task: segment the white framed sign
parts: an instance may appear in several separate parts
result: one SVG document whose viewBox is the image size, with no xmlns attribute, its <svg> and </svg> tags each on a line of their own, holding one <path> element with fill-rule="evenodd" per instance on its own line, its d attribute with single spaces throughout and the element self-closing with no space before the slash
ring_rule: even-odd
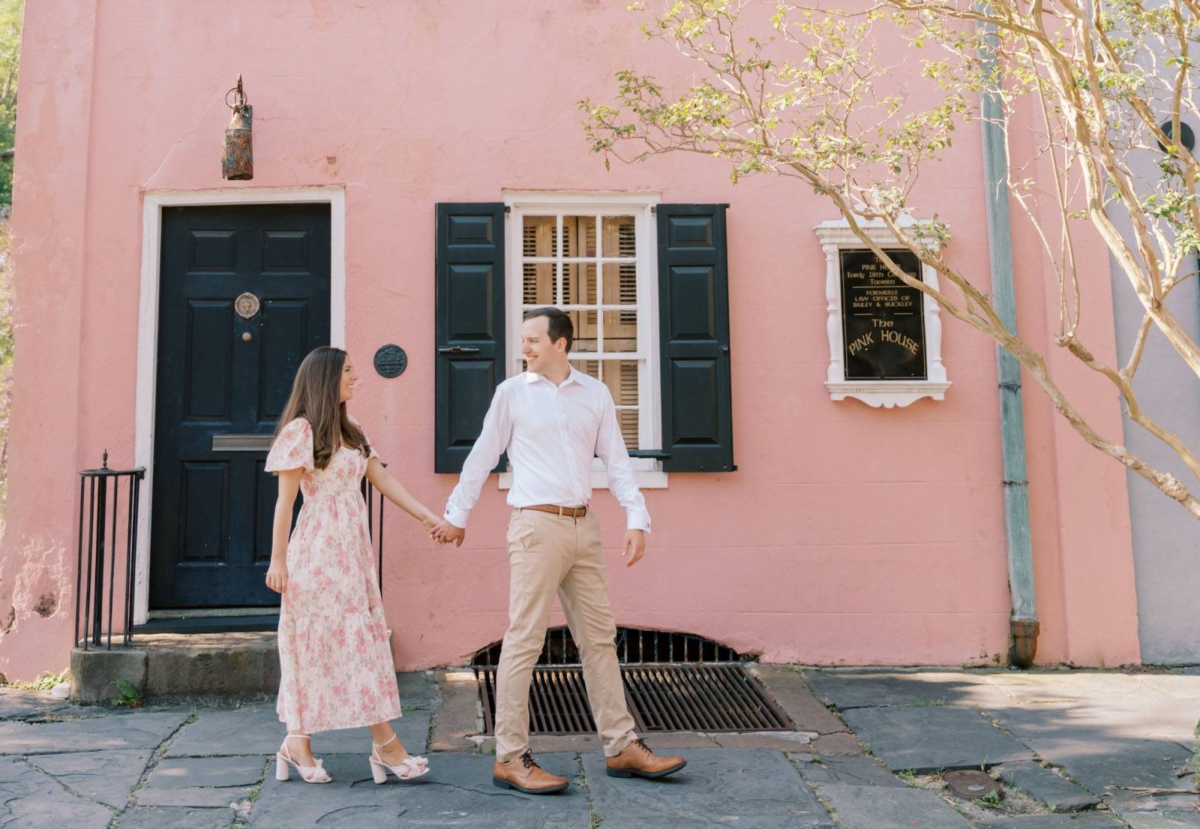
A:
<svg viewBox="0 0 1200 829">
<path fill-rule="evenodd" d="M 950 385 L 942 359 L 940 309 L 936 301 L 893 275 L 851 230 L 846 220 L 825 221 L 814 228 L 826 257 L 827 330 L 831 356 L 825 385 L 834 401 L 854 398 L 873 407 L 903 407 L 925 397 L 941 401 Z M 923 263 L 910 251 L 901 247 L 887 226 L 878 220 L 858 224 L 907 273 L 937 290 L 937 272 Z M 904 224 L 917 224 L 909 218 Z"/>
</svg>

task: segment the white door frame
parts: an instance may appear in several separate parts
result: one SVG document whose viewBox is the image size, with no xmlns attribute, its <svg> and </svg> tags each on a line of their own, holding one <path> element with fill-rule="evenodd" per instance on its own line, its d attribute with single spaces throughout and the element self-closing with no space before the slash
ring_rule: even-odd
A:
<svg viewBox="0 0 1200 829">
<path fill-rule="evenodd" d="M 134 624 L 144 624 L 148 619 L 150 560 L 149 550 L 153 492 L 154 428 L 156 401 L 157 342 L 160 280 L 162 209 L 169 206 L 202 206 L 298 203 L 326 203 L 330 205 L 331 259 L 331 345 L 345 347 L 345 192 L 342 186 L 328 187 L 254 188 L 196 191 L 161 190 L 144 192 L 142 223 L 143 235 L 140 277 L 140 302 L 137 341 L 135 464 L 147 469 L 137 530 L 137 548 L 139 555 L 136 563 Z"/>
</svg>

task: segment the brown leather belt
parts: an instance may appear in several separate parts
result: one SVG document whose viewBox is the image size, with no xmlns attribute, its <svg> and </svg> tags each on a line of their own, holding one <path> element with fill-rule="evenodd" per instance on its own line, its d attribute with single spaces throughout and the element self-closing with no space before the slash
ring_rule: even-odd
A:
<svg viewBox="0 0 1200 829">
<path fill-rule="evenodd" d="M 543 504 L 544 505 L 534 505 L 518 508 L 524 510 L 530 510 L 555 514 L 564 517 L 581 518 L 587 515 L 587 507 L 574 508 Z"/>
</svg>

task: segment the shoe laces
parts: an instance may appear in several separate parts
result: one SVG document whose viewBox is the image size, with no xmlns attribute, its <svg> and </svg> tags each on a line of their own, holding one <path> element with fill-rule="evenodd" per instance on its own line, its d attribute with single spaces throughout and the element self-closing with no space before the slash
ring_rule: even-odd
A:
<svg viewBox="0 0 1200 829">
<path fill-rule="evenodd" d="M 534 768 L 541 768 L 533 756 L 531 750 L 528 750 L 519 757 L 521 761 L 525 769 Z"/>
<path fill-rule="evenodd" d="M 634 744 L 638 746 L 642 749 L 649 754 L 653 755 L 653 752 L 641 737 L 634 740 Z"/>
</svg>

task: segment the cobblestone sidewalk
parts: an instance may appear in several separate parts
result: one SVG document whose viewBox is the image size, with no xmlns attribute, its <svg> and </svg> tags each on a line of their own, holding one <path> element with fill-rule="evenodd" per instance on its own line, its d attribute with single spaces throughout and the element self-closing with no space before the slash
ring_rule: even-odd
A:
<svg viewBox="0 0 1200 829">
<path fill-rule="evenodd" d="M 781 734 L 649 735 L 650 745 L 688 757 L 686 770 L 660 782 L 608 778 L 594 737 L 539 738 L 534 745 L 544 766 L 574 782 L 568 792 L 539 799 L 492 786 L 490 742 L 478 736 L 473 684 L 452 671 L 400 675 L 405 714 L 395 725 L 409 750 L 429 755 L 433 771 L 419 783 L 374 785 L 366 759 L 370 741 L 365 730 L 317 735 L 312 746 L 336 782 L 323 786 L 276 782 L 271 763 L 283 732 L 269 701 L 207 706 L 155 706 L 134 710 L 69 705 L 37 692 L 0 691 L 0 828 L 187 829 L 438 826 L 591 829 L 702 827 L 892 829 L 1091 829 L 1200 827 L 1195 775 L 1188 771 L 1200 705 L 1200 672 L 1163 672 L 796 670 L 762 665 L 753 669 L 795 723 L 797 731 Z M 1003 782 L 1007 796 L 998 804 L 973 804 L 945 792 L 945 771 L 982 768 Z"/>
</svg>

